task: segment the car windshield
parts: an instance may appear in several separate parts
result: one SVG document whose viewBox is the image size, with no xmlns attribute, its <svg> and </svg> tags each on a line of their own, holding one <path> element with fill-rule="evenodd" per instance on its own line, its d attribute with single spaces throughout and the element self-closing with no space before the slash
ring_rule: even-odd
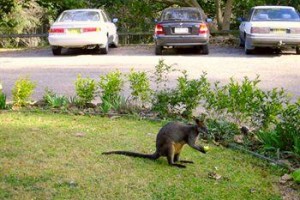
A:
<svg viewBox="0 0 300 200">
<path fill-rule="evenodd" d="M 255 9 L 254 13 L 253 14 L 252 21 L 300 21 L 300 18 L 296 11 L 292 10 L 294 9 L 284 8 L 269 8 L 267 9 Z"/>
<path fill-rule="evenodd" d="M 168 10 L 163 13 L 162 17 L 162 21 L 197 21 L 201 20 L 201 16 L 199 11 L 197 10 L 187 9 L 185 10 L 182 9 L 178 10 Z"/>
<path fill-rule="evenodd" d="M 94 11 L 67 11 L 62 13 L 61 17 L 59 17 L 58 22 L 64 22 L 81 21 L 99 21 L 100 19 L 99 13 Z"/>
</svg>

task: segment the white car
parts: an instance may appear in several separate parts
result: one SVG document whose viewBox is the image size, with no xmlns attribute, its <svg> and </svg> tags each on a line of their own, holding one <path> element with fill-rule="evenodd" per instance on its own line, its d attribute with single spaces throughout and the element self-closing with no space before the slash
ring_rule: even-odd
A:
<svg viewBox="0 0 300 200">
<path fill-rule="evenodd" d="M 117 32 L 117 28 L 115 24 L 117 21 L 117 19 L 111 20 L 105 11 L 100 9 L 76 9 L 72 10 L 67 10 L 63 12 L 53 24 L 50 28 L 49 33 L 48 40 L 52 48 L 53 55 L 60 55 L 62 51 L 62 48 L 86 48 L 90 49 L 94 48 L 97 49 L 99 53 L 103 54 L 107 54 L 110 46 L 118 47 L 119 38 Z"/>
<path fill-rule="evenodd" d="M 270 47 L 276 49 L 280 49 L 283 47 L 292 47 L 296 49 L 296 53 L 300 55 L 300 19 L 299 14 L 293 7 L 285 6 L 258 6 L 252 8 L 248 17 L 241 23 L 239 28 L 240 36 L 240 42 L 241 46 L 244 46 L 245 52 L 247 54 L 251 54 L 256 47 Z"/>
</svg>

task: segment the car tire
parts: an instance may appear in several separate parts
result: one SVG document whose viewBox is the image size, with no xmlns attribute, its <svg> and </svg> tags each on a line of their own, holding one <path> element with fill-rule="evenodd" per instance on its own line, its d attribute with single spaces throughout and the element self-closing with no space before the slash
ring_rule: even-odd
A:
<svg viewBox="0 0 300 200">
<path fill-rule="evenodd" d="M 108 42 L 106 43 L 104 48 L 100 48 L 99 51 L 100 49 L 100 54 L 108 54 L 109 49 L 109 45 Z"/>
<path fill-rule="evenodd" d="M 53 55 L 61 55 L 62 49 L 62 47 L 54 46 L 53 45 L 52 50 Z"/>
<path fill-rule="evenodd" d="M 251 45 L 249 40 L 246 36 L 245 38 L 245 43 L 244 48 L 245 54 L 249 55 L 254 53 L 254 49 L 256 49 L 252 46 Z"/>
<path fill-rule="evenodd" d="M 245 47 L 245 42 L 240 36 L 239 41 L 239 46 L 241 47 Z"/>
<path fill-rule="evenodd" d="M 118 48 L 119 44 L 119 38 L 120 37 L 116 36 L 112 44 L 111 45 L 112 48 Z"/>
<path fill-rule="evenodd" d="M 208 45 L 204 45 L 201 47 L 202 53 L 202 54 L 207 55 L 209 54 L 209 49 Z"/>
<path fill-rule="evenodd" d="M 163 47 L 161 46 L 156 45 L 155 48 L 155 55 L 162 55 Z"/>
<path fill-rule="evenodd" d="M 300 55 L 300 47 L 296 47 L 296 54 Z"/>
</svg>

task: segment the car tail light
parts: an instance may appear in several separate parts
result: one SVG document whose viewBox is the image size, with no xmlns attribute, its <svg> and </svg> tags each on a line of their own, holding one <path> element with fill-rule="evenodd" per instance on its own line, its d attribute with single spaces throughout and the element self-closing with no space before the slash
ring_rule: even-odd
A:
<svg viewBox="0 0 300 200">
<path fill-rule="evenodd" d="M 85 27 L 87 28 L 83 28 L 82 31 L 83 32 L 99 32 L 100 30 L 100 28 L 92 27 Z"/>
<path fill-rule="evenodd" d="M 165 34 L 163 26 L 161 24 L 157 24 L 155 27 L 155 35 L 164 35 Z"/>
<path fill-rule="evenodd" d="M 270 33 L 270 28 L 266 27 L 251 27 L 251 33 L 265 34 Z"/>
<path fill-rule="evenodd" d="M 64 33 L 65 31 L 65 29 L 63 28 L 50 28 L 49 33 Z"/>
<path fill-rule="evenodd" d="M 200 24 L 199 30 L 199 34 L 207 34 L 208 32 L 208 28 L 206 24 L 204 23 L 202 24 Z"/>
<path fill-rule="evenodd" d="M 300 34 L 300 28 L 291 28 L 290 31 L 291 34 Z"/>
</svg>

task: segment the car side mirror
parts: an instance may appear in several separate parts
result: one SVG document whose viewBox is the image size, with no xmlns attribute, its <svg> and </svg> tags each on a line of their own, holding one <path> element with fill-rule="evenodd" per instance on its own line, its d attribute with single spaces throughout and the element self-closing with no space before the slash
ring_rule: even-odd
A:
<svg viewBox="0 0 300 200">
<path fill-rule="evenodd" d="M 118 18 L 113 18 L 112 22 L 115 23 L 119 22 L 118 21 Z"/>
<path fill-rule="evenodd" d="M 239 17 L 238 16 L 237 21 L 242 22 L 246 21 L 247 20 L 243 17 Z"/>
<path fill-rule="evenodd" d="M 212 23 L 213 20 L 211 18 L 207 18 L 206 21 L 208 23 Z"/>
</svg>

